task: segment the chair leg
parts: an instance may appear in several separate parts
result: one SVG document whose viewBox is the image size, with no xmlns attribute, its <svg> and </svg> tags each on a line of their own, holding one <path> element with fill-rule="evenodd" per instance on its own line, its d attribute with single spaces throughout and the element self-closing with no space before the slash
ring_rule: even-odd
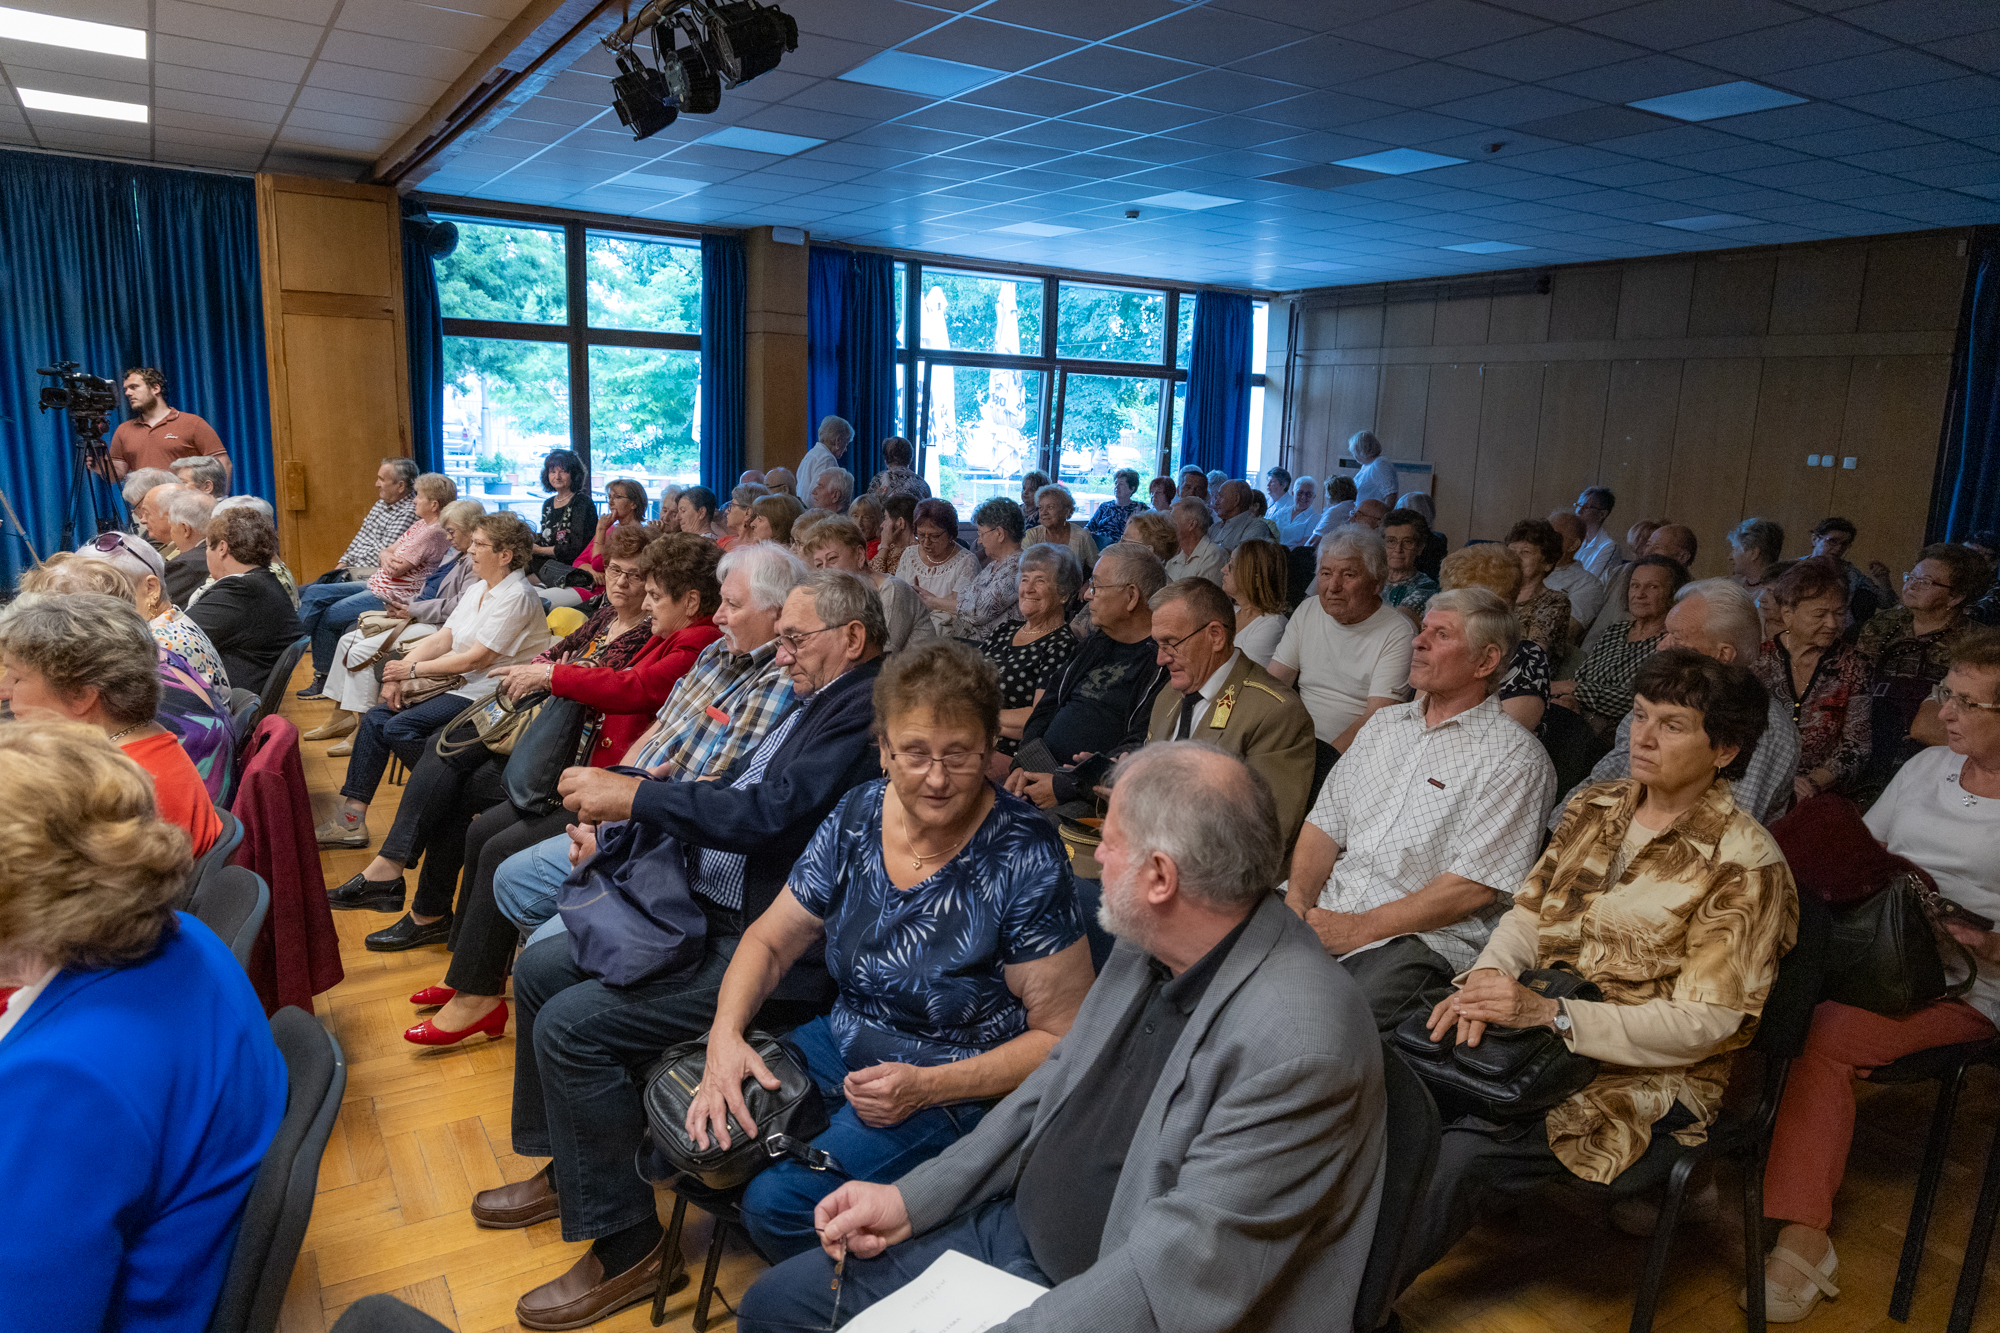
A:
<svg viewBox="0 0 2000 1333">
<path fill-rule="evenodd" d="M 1691 1155 L 1678 1160 L 1671 1172 L 1662 1202 L 1630 1324 L 1630 1333 L 1650 1333 L 1655 1316 L 1658 1296 L 1664 1277 L 1681 1206 L 1695 1163 Z"/>
<path fill-rule="evenodd" d="M 1947 1152 L 1956 1103 L 1967 1067 L 1960 1065 L 1941 1079 L 1933 1114 L 1889 1309 L 1890 1318 L 1907 1323 L 1938 1186 Z"/>
<path fill-rule="evenodd" d="M 1766 1292 L 1763 1277 L 1764 1262 L 1762 1232 L 1763 1211 L 1762 1174 L 1765 1167 L 1764 1143 L 1757 1141 L 1750 1146 L 1743 1169 L 1745 1282 L 1748 1333 L 1767 1333 Z"/>
<path fill-rule="evenodd" d="M 664 1322 L 666 1302 L 670 1294 L 670 1285 L 665 1275 L 673 1269 L 675 1260 L 679 1255 L 688 1204 L 685 1198 L 676 1193 L 674 1207 L 665 1240 L 665 1251 L 661 1281 L 658 1286 L 651 1310 L 651 1325 L 656 1328 Z"/>
<path fill-rule="evenodd" d="M 715 1293 L 716 1282 L 728 1225 L 719 1216 L 716 1220 L 692 1323 L 693 1333 L 705 1333 L 708 1321 L 711 1300 Z"/>
<path fill-rule="evenodd" d="M 1989 1150 L 1985 1171 L 1946 1333 L 1969 1333 L 1995 1228 L 1996 1214 L 2000 1214 L 2000 1122 L 1996 1122 L 1995 1135 Z"/>
</svg>

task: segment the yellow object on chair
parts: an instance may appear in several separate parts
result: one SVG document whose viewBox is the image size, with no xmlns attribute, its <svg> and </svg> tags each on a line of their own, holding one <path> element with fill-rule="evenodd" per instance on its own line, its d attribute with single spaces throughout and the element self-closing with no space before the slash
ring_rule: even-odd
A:
<svg viewBox="0 0 2000 1333">
<path fill-rule="evenodd" d="M 564 638 L 586 623 L 587 617 L 578 609 L 571 607 L 557 607 L 548 612 L 547 621 L 550 632 L 558 638 Z"/>
</svg>

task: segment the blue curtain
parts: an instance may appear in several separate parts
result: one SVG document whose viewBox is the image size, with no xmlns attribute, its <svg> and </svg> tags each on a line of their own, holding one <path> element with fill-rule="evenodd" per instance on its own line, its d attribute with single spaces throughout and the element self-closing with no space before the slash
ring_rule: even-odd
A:
<svg viewBox="0 0 2000 1333">
<path fill-rule="evenodd" d="M 231 454 L 235 490 L 274 499 L 254 186 L 250 179 L 48 155 L 0 152 L 0 427 L 7 445 L 0 453 L 0 484 L 41 555 L 58 550 L 68 523 L 73 547 L 94 531 L 94 511 L 110 506 L 123 518 L 122 502 L 100 483 L 91 494 L 73 488 L 69 427 L 64 416 L 35 410 L 41 387 L 55 383 L 33 372 L 62 358 L 79 361 L 84 371 L 117 381 L 128 366 L 157 365 L 167 376 L 169 403 L 209 420 Z M 10 586 L 30 555 L 9 521 L 0 542 L 0 574 Z"/>
<path fill-rule="evenodd" d="M 1182 463 L 1196 465 L 1206 471 L 1220 469 L 1231 477 L 1242 478 L 1247 467 L 1249 409 L 1252 385 L 1253 323 L 1252 301 L 1248 295 L 1203 291 L 1197 297 L 1182 433 Z"/>
<path fill-rule="evenodd" d="M 700 470 L 704 485 L 726 498 L 744 467 L 744 434 L 747 370 L 745 357 L 746 285 L 744 249 L 740 235 L 706 234 L 702 242 L 703 271 L 700 370 Z"/>
<path fill-rule="evenodd" d="M 844 461 L 860 490 L 881 469 L 880 441 L 896 430 L 896 333 L 894 295 L 894 259 L 888 255 L 815 246 L 809 257 L 808 326 L 808 395 L 810 426 L 815 438 L 819 420 L 830 413 L 842 416 L 855 428 L 855 438 Z"/>
<path fill-rule="evenodd" d="M 409 387 L 415 460 L 423 471 L 443 472 L 443 330 L 435 266 L 423 243 L 407 228 L 403 229 L 402 252 L 407 334 Z M 422 205 L 406 197 L 401 203 L 404 217 L 423 211 Z"/>
<path fill-rule="evenodd" d="M 2000 528 L 2000 228 L 1987 227 L 1975 233 L 1960 324 L 1959 344 L 1925 541 L 1962 540 L 1975 530 Z"/>
</svg>

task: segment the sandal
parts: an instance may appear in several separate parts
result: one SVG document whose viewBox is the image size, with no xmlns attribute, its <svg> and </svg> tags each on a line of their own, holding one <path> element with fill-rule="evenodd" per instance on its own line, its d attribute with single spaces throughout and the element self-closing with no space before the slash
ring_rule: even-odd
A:
<svg viewBox="0 0 2000 1333">
<path fill-rule="evenodd" d="M 1793 1251 L 1781 1245 L 1774 1247 L 1768 1257 L 1806 1276 L 1811 1284 L 1803 1294 L 1781 1290 L 1767 1278 L 1765 1282 L 1766 1319 L 1768 1323 L 1794 1323 L 1807 1319 L 1822 1297 L 1837 1298 L 1840 1290 L 1830 1281 L 1838 1269 L 1837 1257 L 1829 1243 L 1827 1255 L 1820 1265 L 1815 1266 Z M 1739 1306 L 1748 1310 L 1747 1292 L 1739 1292 Z"/>
</svg>

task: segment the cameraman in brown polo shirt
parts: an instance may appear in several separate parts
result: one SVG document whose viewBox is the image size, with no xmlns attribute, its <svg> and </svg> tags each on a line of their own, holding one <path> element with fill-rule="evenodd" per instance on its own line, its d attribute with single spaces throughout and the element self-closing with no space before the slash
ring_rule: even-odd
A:
<svg viewBox="0 0 2000 1333">
<path fill-rule="evenodd" d="M 116 427 L 108 448 L 116 478 L 121 479 L 134 470 L 142 468 L 170 469 L 176 460 L 198 456 L 216 457 L 226 469 L 230 466 L 226 450 L 213 428 L 201 417 L 171 408 L 164 399 L 165 376 L 157 369 L 145 367 L 128 370 L 123 378 L 123 390 L 133 416 Z"/>
</svg>

